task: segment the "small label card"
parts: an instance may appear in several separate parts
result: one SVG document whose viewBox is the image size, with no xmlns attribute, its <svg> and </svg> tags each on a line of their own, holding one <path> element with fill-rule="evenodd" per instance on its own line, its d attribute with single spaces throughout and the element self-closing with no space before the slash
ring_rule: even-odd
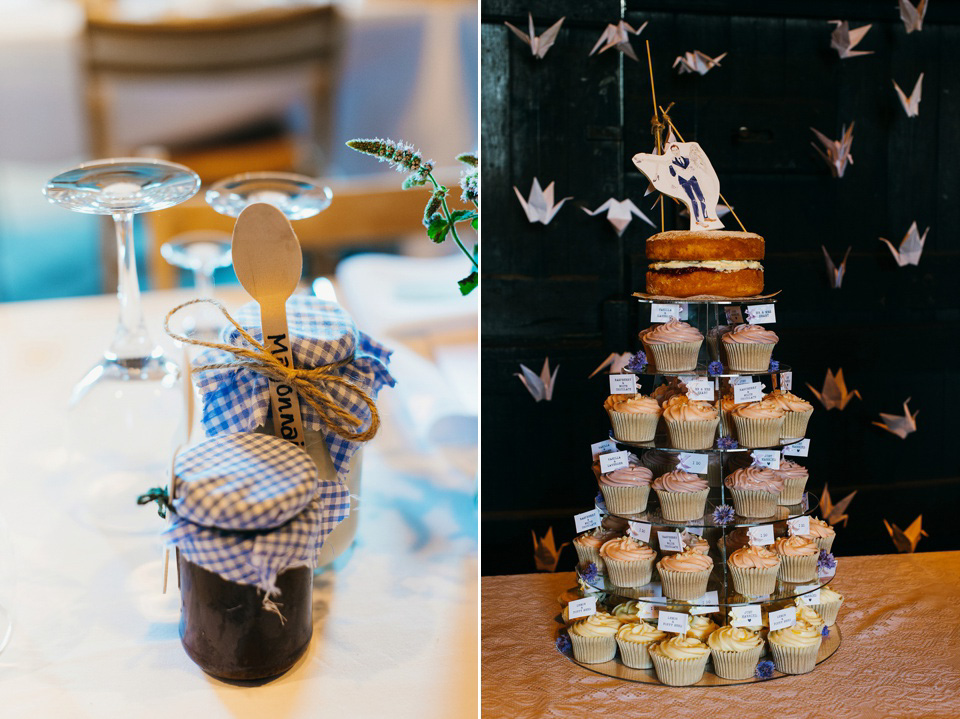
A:
<svg viewBox="0 0 960 719">
<path fill-rule="evenodd" d="M 617 447 L 613 440 L 608 439 L 597 443 L 591 444 L 592 459 L 595 461 L 599 455 L 607 453 L 612 453 L 617 451 Z"/>
<path fill-rule="evenodd" d="M 690 614 L 707 614 L 719 612 L 719 606 L 716 606 L 718 601 L 718 592 L 715 590 L 708 592 L 696 600 L 696 606 L 691 607 Z"/>
<path fill-rule="evenodd" d="M 667 551 L 682 552 L 684 547 L 681 534 L 677 532 L 665 532 L 657 531 L 660 551 Z"/>
<path fill-rule="evenodd" d="M 787 520 L 787 525 L 789 536 L 804 535 L 810 534 L 810 516 L 801 516 Z"/>
<path fill-rule="evenodd" d="M 671 633 L 684 634 L 688 631 L 689 625 L 689 614 L 683 613 L 660 610 L 658 614 L 658 630 Z"/>
<path fill-rule="evenodd" d="M 680 304 L 651 304 L 651 322 L 656 323 L 664 323 L 672 319 L 680 320 L 682 308 Z"/>
<path fill-rule="evenodd" d="M 809 585 L 798 585 L 795 589 L 796 593 L 807 592 L 804 594 L 800 594 L 799 598 L 803 604 L 808 605 L 820 604 L 820 585 L 816 584 L 811 584 Z"/>
<path fill-rule="evenodd" d="M 637 376 L 634 374 L 609 374 L 610 394 L 637 394 Z"/>
<path fill-rule="evenodd" d="M 739 605 L 730 608 L 730 624 L 734 627 L 753 627 L 760 628 L 762 624 L 761 606 L 757 605 Z"/>
<path fill-rule="evenodd" d="M 704 474 L 708 472 L 709 455 L 695 453 L 681 452 L 678 456 L 678 468 L 689 473 Z"/>
<path fill-rule="evenodd" d="M 798 442 L 785 446 L 782 451 L 784 455 L 805 457 L 809 455 L 810 438 L 806 438 Z"/>
<path fill-rule="evenodd" d="M 596 614 L 597 610 L 596 605 L 598 599 L 594 596 L 590 596 L 580 599 L 570 601 L 567 608 L 569 620 L 586 617 Z"/>
<path fill-rule="evenodd" d="M 715 396 L 714 383 L 708 379 L 697 379 L 686 382 L 686 393 L 688 398 L 694 400 L 713 401 Z"/>
<path fill-rule="evenodd" d="M 658 609 L 655 605 L 645 601 L 637 601 L 637 611 L 636 616 L 641 619 L 657 619 Z"/>
<path fill-rule="evenodd" d="M 575 526 L 578 533 L 593 529 L 601 525 L 600 513 L 595 507 L 593 510 L 575 515 Z"/>
<path fill-rule="evenodd" d="M 776 322 L 775 309 L 775 304 L 764 304 L 760 305 L 752 305 L 747 307 L 745 313 L 747 322 L 751 324 L 764 324 Z"/>
<path fill-rule="evenodd" d="M 770 631 L 776 631 L 794 626 L 796 622 L 796 611 L 795 607 L 788 607 L 781 610 L 773 611 L 768 614 L 769 626 Z"/>
<path fill-rule="evenodd" d="M 734 385 L 734 402 L 737 404 L 760 401 L 763 397 L 763 385 L 759 382 L 742 383 Z"/>
<path fill-rule="evenodd" d="M 768 546 L 774 544 L 775 539 L 774 534 L 774 525 L 761 525 L 759 526 L 753 526 L 748 528 L 748 537 L 750 545 L 757 546 Z"/>
<path fill-rule="evenodd" d="M 783 391 L 788 391 L 792 390 L 792 371 L 784 371 L 779 373 L 780 385 L 780 389 Z"/>
<path fill-rule="evenodd" d="M 756 463 L 773 470 L 779 470 L 781 462 L 781 452 L 778 450 L 754 450 L 750 453 Z"/>
<path fill-rule="evenodd" d="M 728 324 L 739 324 L 744 322 L 741 306 L 737 305 L 729 305 L 724 307 L 726 318 Z"/>
<path fill-rule="evenodd" d="M 651 533 L 651 524 L 645 522 L 633 521 L 628 521 L 628 528 L 627 533 L 630 537 L 649 544 Z"/>
<path fill-rule="evenodd" d="M 745 375 L 739 375 L 732 377 L 729 381 L 730 385 L 735 387 L 739 385 L 750 384 L 754 382 L 753 377 Z"/>
<path fill-rule="evenodd" d="M 629 450 L 607 453 L 599 455 L 600 469 L 601 474 L 605 474 L 613 471 L 617 469 L 625 468 L 629 466 Z"/>
</svg>

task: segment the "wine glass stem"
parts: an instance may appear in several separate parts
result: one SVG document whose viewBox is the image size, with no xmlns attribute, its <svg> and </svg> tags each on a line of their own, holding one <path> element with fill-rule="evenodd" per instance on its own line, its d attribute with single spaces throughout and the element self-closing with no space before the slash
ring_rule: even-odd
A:
<svg viewBox="0 0 960 719">
<path fill-rule="evenodd" d="M 197 297 L 202 298 L 213 298 L 214 285 L 213 272 L 205 269 L 199 269 L 194 271 L 195 292 Z"/>
<path fill-rule="evenodd" d="M 142 311 L 133 234 L 133 213 L 117 213 L 113 215 L 116 233 L 118 264 L 118 296 L 120 311 L 117 329 L 108 353 L 117 359 L 134 359 L 150 357 L 154 348 L 146 329 Z"/>
</svg>

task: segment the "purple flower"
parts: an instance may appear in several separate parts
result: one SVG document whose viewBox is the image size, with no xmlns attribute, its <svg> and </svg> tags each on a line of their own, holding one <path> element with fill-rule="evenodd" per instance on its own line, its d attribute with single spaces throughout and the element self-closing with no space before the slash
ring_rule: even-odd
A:
<svg viewBox="0 0 960 719">
<path fill-rule="evenodd" d="M 565 653 L 572 650 L 572 644 L 567 633 L 562 631 L 556 639 L 556 647 L 560 652 Z"/>
<path fill-rule="evenodd" d="M 821 550 L 819 556 L 817 565 L 818 573 L 823 573 L 836 568 L 836 561 L 833 554 L 829 553 L 825 550 Z"/>
<path fill-rule="evenodd" d="M 756 678 L 761 679 L 768 679 L 773 676 L 774 664 L 771 660 L 765 660 L 759 662 L 756 668 L 755 673 Z"/>
<path fill-rule="evenodd" d="M 717 440 L 717 444 L 718 448 L 723 449 L 734 449 L 738 448 L 738 441 L 730 437 L 722 437 Z"/>
<path fill-rule="evenodd" d="M 724 368 L 720 361 L 713 361 L 709 363 L 707 370 L 709 376 L 717 376 L 723 374 Z"/>
<path fill-rule="evenodd" d="M 829 636 L 830 632 L 829 628 L 825 625 L 822 629 L 821 634 L 823 638 L 827 638 Z"/>
<path fill-rule="evenodd" d="M 768 371 L 772 373 L 778 372 L 780 368 L 780 362 L 771 359 Z"/>
<path fill-rule="evenodd" d="M 734 507 L 724 504 L 716 507 L 713 513 L 712 518 L 715 524 L 722 526 L 726 525 L 732 522 L 734 518 Z"/>
<path fill-rule="evenodd" d="M 625 366 L 625 369 L 632 371 L 643 371 L 648 363 L 648 361 L 644 351 L 639 351 L 633 355 Z"/>
<path fill-rule="evenodd" d="M 596 582 L 598 575 L 598 571 L 597 567 L 594 562 L 589 562 L 586 567 L 581 573 L 582 578 L 589 583 Z"/>
</svg>

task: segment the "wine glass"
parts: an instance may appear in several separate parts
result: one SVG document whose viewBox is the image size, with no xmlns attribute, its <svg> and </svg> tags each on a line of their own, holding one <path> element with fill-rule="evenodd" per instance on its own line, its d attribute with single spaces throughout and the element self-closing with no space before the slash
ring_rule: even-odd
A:
<svg viewBox="0 0 960 719">
<path fill-rule="evenodd" d="M 193 275 L 196 295 L 200 298 L 212 298 L 214 293 L 214 273 L 216 269 L 227 267 L 232 263 L 231 242 L 231 234 L 215 230 L 199 230 L 182 233 L 161 246 L 161 254 L 168 263 L 176 267 L 192 271 Z M 217 341 L 225 319 L 217 309 L 205 302 L 191 307 L 192 313 L 183 320 L 183 331 L 187 336 L 203 340 Z"/>
<path fill-rule="evenodd" d="M 208 189 L 205 196 L 206 201 L 217 213 L 236 218 L 247 205 L 255 203 L 267 203 L 275 206 L 291 221 L 309 218 L 328 208 L 333 198 L 332 190 L 312 178 L 291 173 L 269 172 L 255 172 L 235 175 L 219 181 Z"/>
<path fill-rule="evenodd" d="M 77 384 L 70 399 L 67 445 L 70 456 L 70 488 L 82 494 L 80 506 L 95 526 L 123 531 L 149 531 L 154 523 L 136 505 L 136 496 L 152 486 L 165 484 L 174 443 L 182 428 L 184 411 L 179 367 L 165 357 L 146 329 L 141 305 L 134 244 L 133 215 L 171 207 L 192 197 L 200 187 L 200 178 L 191 170 L 175 163 L 143 158 L 114 158 L 83 163 L 50 179 L 42 190 L 49 200 L 76 212 L 113 216 L 117 245 L 119 318 L 114 337 L 101 359 Z"/>
</svg>

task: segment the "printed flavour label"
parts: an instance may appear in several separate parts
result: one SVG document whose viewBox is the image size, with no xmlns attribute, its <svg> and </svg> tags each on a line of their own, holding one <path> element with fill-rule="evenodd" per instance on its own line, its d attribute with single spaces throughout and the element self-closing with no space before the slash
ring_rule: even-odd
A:
<svg viewBox="0 0 960 719">
<path fill-rule="evenodd" d="M 651 526 L 649 523 L 636 521 L 628 521 L 627 535 L 642 542 L 649 543 L 651 534 Z"/>
<path fill-rule="evenodd" d="M 749 543 L 754 546 L 768 546 L 773 544 L 775 540 L 773 525 L 762 525 L 758 526 L 753 526 L 748 528 L 748 535 Z"/>
<path fill-rule="evenodd" d="M 789 607 L 785 609 L 771 612 L 768 614 L 769 626 L 770 631 L 775 631 L 788 628 L 794 626 L 796 622 L 796 611 L 795 607 Z"/>
<path fill-rule="evenodd" d="M 784 455 L 804 457 L 807 457 L 809 453 L 810 439 L 803 439 L 798 442 L 785 446 L 782 451 Z"/>
<path fill-rule="evenodd" d="M 745 313 L 747 322 L 751 324 L 770 324 L 776 322 L 775 311 L 775 304 L 763 304 L 761 305 L 752 305 L 747 307 Z"/>
<path fill-rule="evenodd" d="M 602 475 L 613 471 L 617 469 L 625 468 L 629 466 L 629 450 L 621 451 L 603 454 L 599 455 L 600 471 Z"/>
<path fill-rule="evenodd" d="M 677 532 L 665 532 L 657 531 L 660 549 L 663 551 L 669 551 L 682 552 L 684 548 L 681 535 Z"/>
<path fill-rule="evenodd" d="M 587 512 L 575 515 L 575 523 L 577 534 L 601 526 L 601 521 L 599 512 L 596 508 Z"/>
<path fill-rule="evenodd" d="M 803 536 L 810 534 L 810 516 L 801 516 L 787 520 L 788 533 L 792 536 L 800 535 Z"/>
<path fill-rule="evenodd" d="M 569 602 L 568 607 L 568 619 L 574 619 L 587 617 L 597 613 L 597 597 L 591 596 Z"/>
<path fill-rule="evenodd" d="M 609 374 L 610 394 L 626 394 L 633 395 L 637 394 L 637 376 L 633 374 Z"/>
<path fill-rule="evenodd" d="M 758 628 L 762 626 L 761 606 L 757 605 L 744 605 L 730 607 L 730 624 L 734 627 Z"/>
<path fill-rule="evenodd" d="M 681 304 L 651 304 L 651 315 L 650 319 L 652 323 L 664 323 L 672 319 L 681 320 Z"/>
<path fill-rule="evenodd" d="M 680 634 L 684 634 L 688 631 L 689 625 L 689 615 L 685 613 L 672 612 L 663 610 L 660 610 L 658 616 L 658 628 L 660 631 Z"/>
</svg>

